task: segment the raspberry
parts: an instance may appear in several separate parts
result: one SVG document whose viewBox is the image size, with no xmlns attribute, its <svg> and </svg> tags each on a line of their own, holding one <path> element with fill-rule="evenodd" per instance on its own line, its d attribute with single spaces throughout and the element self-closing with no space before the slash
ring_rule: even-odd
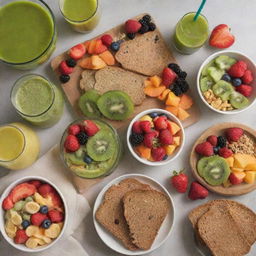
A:
<svg viewBox="0 0 256 256">
<path fill-rule="evenodd" d="M 218 152 L 219 155 L 224 158 L 228 158 L 229 157 L 233 155 L 231 154 L 233 154 L 231 150 L 225 147 L 221 148 L 220 148 Z"/>
<path fill-rule="evenodd" d="M 136 20 L 134 20 L 130 19 L 126 21 L 125 25 L 125 29 L 126 33 L 137 33 L 140 29 L 143 26 Z"/>
<path fill-rule="evenodd" d="M 80 131 L 80 126 L 76 124 L 72 125 L 68 128 L 68 133 L 72 135 L 77 135 Z"/>
<path fill-rule="evenodd" d="M 169 68 L 164 68 L 163 72 L 162 73 L 162 84 L 168 87 L 168 86 L 172 85 L 176 78 L 177 78 L 177 74 Z"/>
<path fill-rule="evenodd" d="M 66 138 L 64 145 L 65 149 L 69 151 L 69 152 L 73 152 L 77 151 L 80 147 L 80 145 L 78 139 L 77 140 L 76 136 L 72 135 L 68 135 Z"/>
<path fill-rule="evenodd" d="M 213 147 L 207 140 L 206 142 L 204 142 L 199 144 L 195 147 L 195 151 L 199 154 L 205 156 L 212 156 L 214 154 Z"/>
<path fill-rule="evenodd" d="M 173 137 L 169 130 L 165 129 L 167 130 L 161 130 L 159 134 L 159 139 L 161 144 L 164 145 L 169 145 L 173 144 Z"/>
<path fill-rule="evenodd" d="M 49 193 L 54 191 L 54 189 L 51 185 L 47 184 L 43 184 L 38 188 L 38 192 L 41 196 L 46 197 L 47 197 L 47 196 Z"/>
<path fill-rule="evenodd" d="M 110 46 L 113 41 L 113 39 L 111 35 L 107 34 L 103 35 L 101 38 L 102 42 L 105 46 L 110 47 Z"/>
<path fill-rule="evenodd" d="M 216 145 L 217 147 L 217 140 L 218 140 L 217 136 L 213 135 L 212 135 L 208 137 L 207 140 L 210 144 L 211 142 L 211 145 L 215 147 Z"/>
<path fill-rule="evenodd" d="M 31 216 L 30 220 L 33 225 L 37 226 L 41 226 L 42 222 L 47 219 L 49 219 L 46 217 L 48 216 L 39 212 L 37 213 L 36 213 L 32 215 Z"/>
<path fill-rule="evenodd" d="M 141 128 L 144 133 L 148 133 L 151 132 L 151 125 L 150 121 L 140 121 L 140 126 Z"/>
<path fill-rule="evenodd" d="M 64 217 L 63 213 L 57 210 L 52 210 L 48 212 L 48 216 L 52 223 L 58 223 L 63 221 Z"/>
<path fill-rule="evenodd" d="M 253 87 L 249 85 L 245 85 L 243 84 L 241 85 L 236 87 L 236 91 L 237 91 L 246 97 L 250 97 L 251 96 L 253 91 Z"/>
<path fill-rule="evenodd" d="M 151 148 L 153 147 L 155 143 L 156 133 L 152 132 L 145 134 L 143 142 L 146 147 Z"/>
<path fill-rule="evenodd" d="M 135 133 L 139 134 L 143 133 L 143 132 L 140 125 L 140 121 L 136 121 L 136 123 L 135 121 L 132 127 L 132 131 Z"/>
<path fill-rule="evenodd" d="M 162 158 L 164 158 L 166 154 L 165 149 L 161 147 L 156 147 L 158 148 L 153 148 L 151 152 L 152 156 L 155 161 L 160 161 L 164 159 Z"/>
<path fill-rule="evenodd" d="M 84 130 L 88 136 L 92 136 L 96 134 L 100 129 L 98 127 L 93 121 L 89 120 L 86 120 L 83 122 L 84 126 Z"/>
<path fill-rule="evenodd" d="M 142 134 L 132 133 L 130 136 L 130 142 L 132 146 L 137 146 L 143 142 L 144 136 Z"/>
<path fill-rule="evenodd" d="M 25 230 L 21 229 L 19 231 L 18 229 L 14 238 L 14 242 L 17 244 L 25 244 L 29 237 L 27 236 Z"/>
<path fill-rule="evenodd" d="M 60 64 L 59 69 L 61 74 L 68 75 L 72 73 L 74 68 L 73 67 L 69 67 L 66 62 L 66 61 L 63 60 Z"/>
<path fill-rule="evenodd" d="M 247 68 L 247 67 L 246 63 L 242 61 L 239 61 L 237 62 L 231 66 L 232 67 L 228 70 L 228 74 L 232 77 L 240 78 L 241 77 L 244 75 Z"/>
<path fill-rule="evenodd" d="M 227 138 L 229 142 L 237 142 L 244 133 L 243 129 L 234 127 L 235 128 L 230 128 L 226 130 L 226 134 L 225 132 Z"/>
<path fill-rule="evenodd" d="M 252 83 L 253 79 L 253 76 L 251 70 L 246 70 L 243 76 L 242 75 L 242 80 L 244 84 L 248 84 L 247 85 Z"/>
</svg>

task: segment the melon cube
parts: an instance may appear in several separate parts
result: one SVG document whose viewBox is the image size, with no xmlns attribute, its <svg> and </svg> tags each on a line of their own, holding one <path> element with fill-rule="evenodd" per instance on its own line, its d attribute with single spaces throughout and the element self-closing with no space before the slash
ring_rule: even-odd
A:
<svg viewBox="0 0 256 256">
<path fill-rule="evenodd" d="M 176 145 L 168 145 L 164 147 L 167 155 L 169 156 L 173 154 L 176 148 Z"/>
<path fill-rule="evenodd" d="M 179 136 L 175 136 L 173 137 L 174 145 L 179 146 L 181 141 L 181 137 Z"/>
<path fill-rule="evenodd" d="M 256 164 L 256 158 L 253 156 L 248 154 L 236 153 L 238 154 L 234 154 L 233 156 L 235 160 L 234 163 L 234 167 L 235 167 L 246 169 L 244 168 L 248 166 L 248 165 L 250 166 L 254 164 Z"/>
<path fill-rule="evenodd" d="M 234 162 L 234 158 L 231 156 L 232 157 L 225 158 L 225 160 L 229 166 L 229 167 L 233 167 Z"/>
<path fill-rule="evenodd" d="M 159 76 L 155 75 L 155 76 L 150 77 L 150 80 L 153 85 L 153 86 L 158 87 L 161 85 L 162 81 L 162 80 Z"/>
<path fill-rule="evenodd" d="M 255 182 L 256 176 L 256 172 L 254 171 L 246 171 L 245 173 L 246 175 L 244 179 L 244 183 L 245 182 L 249 184 L 253 184 Z"/>
<path fill-rule="evenodd" d="M 169 126 L 168 124 L 169 131 L 170 131 L 172 135 L 174 135 L 178 132 L 179 132 L 181 128 L 180 127 L 179 125 L 172 121 L 168 121 Z"/>
</svg>

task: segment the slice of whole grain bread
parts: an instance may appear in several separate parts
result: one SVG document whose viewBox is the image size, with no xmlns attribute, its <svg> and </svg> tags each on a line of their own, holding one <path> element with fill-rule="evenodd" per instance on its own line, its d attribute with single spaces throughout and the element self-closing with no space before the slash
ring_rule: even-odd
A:
<svg viewBox="0 0 256 256">
<path fill-rule="evenodd" d="M 95 81 L 96 83 L 95 79 L 95 75 L 96 71 L 95 70 L 91 70 L 87 69 L 88 70 L 85 70 L 81 73 L 80 88 L 85 91 L 92 89 L 94 89 Z"/>
<path fill-rule="evenodd" d="M 158 30 L 154 30 L 156 31 L 146 33 L 142 35 L 136 35 L 135 39 L 126 41 L 122 43 L 118 51 L 115 56 L 116 60 L 122 65 L 122 67 L 128 70 L 143 74 L 148 76 L 159 75 L 162 71 L 167 65 L 169 60 L 173 58 L 162 36 Z"/>
<path fill-rule="evenodd" d="M 123 69 L 118 67 L 107 67 L 96 72 L 95 77 L 96 82 L 93 88 L 101 94 L 111 90 L 120 90 L 127 93 L 131 98 L 135 105 L 141 105 L 145 98 L 145 94 L 143 90 L 146 77 Z"/>
<path fill-rule="evenodd" d="M 133 190 L 133 191 L 126 193 L 123 198 L 124 210 L 124 215 L 130 230 L 130 236 L 132 237 L 132 241 L 137 247 L 141 249 L 146 250 L 150 249 L 166 216 L 168 212 L 170 207 L 170 203 L 167 197 L 162 193 L 158 191 L 154 190 Z"/>
<path fill-rule="evenodd" d="M 98 222 L 102 225 L 117 238 L 123 243 L 126 248 L 130 250 L 134 250 L 139 249 L 132 243 L 132 239 L 130 238 L 128 225 L 124 217 L 123 207 L 122 200 L 123 197 L 126 193 L 135 189 L 152 189 L 149 185 L 142 183 L 135 179 L 131 178 L 127 178 L 116 185 L 111 186 L 106 192 L 102 203 L 96 212 L 96 218 Z"/>
</svg>

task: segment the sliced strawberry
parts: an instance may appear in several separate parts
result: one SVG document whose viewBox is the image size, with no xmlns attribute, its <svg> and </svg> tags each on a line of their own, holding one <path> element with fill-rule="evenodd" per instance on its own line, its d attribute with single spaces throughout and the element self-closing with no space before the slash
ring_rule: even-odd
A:
<svg viewBox="0 0 256 256">
<path fill-rule="evenodd" d="M 30 220 L 32 224 L 36 226 L 40 226 L 44 220 L 48 219 L 47 215 L 43 214 L 39 212 L 37 213 L 36 213 L 32 215 L 31 216 Z"/>
<path fill-rule="evenodd" d="M 3 200 L 2 207 L 4 210 L 8 210 L 14 207 L 14 205 L 11 198 L 9 197 L 11 196 L 8 196 Z"/>
<path fill-rule="evenodd" d="M 37 180 L 32 180 L 27 183 L 34 185 L 37 189 L 42 183 L 40 182 L 42 181 Z"/>
<path fill-rule="evenodd" d="M 103 44 L 101 39 L 97 39 L 96 42 L 94 50 L 95 55 L 96 54 L 100 54 L 106 51 L 107 49 L 107 47 Z"/>
<path fill-rule="evenodd" d="M 48 199 L 50 197 L 54 206 L 55 207 L 57 208 L 62 207 L 63 203 L 62 200 L 56 191 L 52 192 L 50 192 L 47 196 Z"/>
<path fill-rule="evenodd" d="M 57 210 L 52 210 L 48 212 L 48 216 L 52 223 L 56 223 L 63 222 L 64 218 L 64 217 L 63 213 Z"/>
<path fill-rule="evenodd" d="M 45 197 L 50 193 L 55 191 L 53 187 L 51 185 L 47 184 L 45 184 L 41 185 L 38 189 L 38 193 L 42 196 Z"/>
<path fill-rule="evenodd" d="M 172 84 L 173 84 L 173 83 L 177 77 L 177 74 L 169 68 L 166 67 L 166 69 L 165 67 L 162 73 L 162 84 L 168 87 L 169 86 Z"/>
<path fill-rule="evenodd" d="M 21 229 L 19 231 L 18 229 L 14 238 L 14 242 L 17 244 L 25 244 L 26 242 L 29 238 L 26 234 L 25 230 Z"/>
<path fill-rule="evenodd" d="M 77 60 L 81 59 L 85 54 L 86 52 L 86 48 L 84 44 L 79 44 L 77 45 L 76 45 L 69 50 L 69 55 L 72 59 Z"/>
<path fill-rule="evenodd" d="M 59 66 L 59 70 L 61 74 L 68 75 L 72 73 L 74 68 L 73 67 L 69 67 L 64 59 L 60 64 Z"/>
<path fill-rule="evenodd" d="M 36 191 L 36 187 L 34 185 L 27 183 L 22 183 L 13 188 L 9 195 L 13 203 L 15 203 L 20 200 L 33 195 Z"/>
</svg>

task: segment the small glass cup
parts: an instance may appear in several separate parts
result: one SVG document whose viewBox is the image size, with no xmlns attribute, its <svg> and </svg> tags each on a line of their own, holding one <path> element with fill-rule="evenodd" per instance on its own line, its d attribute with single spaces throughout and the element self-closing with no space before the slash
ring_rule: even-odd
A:
<svg viewBox="0 0 256 256">
<path fill-rule="evenodd" d="M 201 14 L 200 14 L 195 22 L 193 19 L 196 14 L 195 12 L 190 12 L 186 14 L 179 20 L 179 21 L 176 26 L 174 35 L 173 36 L 173 43 L 176 50 L 182 54 L 191 54 L 195 52 L 201 48 L 204 44 L 208 38 L 209 34 L 209 26 L 206 17 Z"/>
<path fill-rule="evenodd" d="M 16 110 L 22 117 L 33 125 L 43 127 L 43 128 L 52 126 L 57 123 L 60 119 L 62 115 L 64 106 L 64 102 L 62 93 L 58 87 L 53 84 L 48 80 L 44 77 L 36 74 L 29 74 L 23 76 L 16 81 L 11 91 L 11 98 L 12 104 Z M 25 111 L 17 100 L 23 94 L 24 98 L 18 100 L 20 101 L 22 100 L 23 104 L 29 104 L 31 101 L 31 108 L 33 108 L 41 102 L 46 104 L 44 107 L 40 107 L 40 111 L 32 113 L 28 113 L 27 108 Z M 36 85 L 36 81 L 43 82 L 41 86 L 33 90 L 36 93 L 34 95 L 30 94 L 33 91 L 29 89 L 29 82 L 33 83 L 33 80 Z M 43 95 L 42 90 L 41 90 L 43 86 L 48 86 L 47 91 L 48 95 Z M 45 97 L 50 97 L 46 102 L 42 102 Z M 35 102 L 35 97 L 37 101 L 35 105 Z M 22 90 L 22 86 L 24 86 L 23 91 Z M 25 87 L 26 83 L 28 86 Z"/>
<path fill-rule="evenodd" d="M 63 0 L 59 0 L 59 6 L 61 13 L 65 19 L 75 31 L 82 33 L 87 33 L 93 30 L 98 24 L 100 19 L 101 13 L 100 4 L 100 0 Z M 79 18 L 71 17 L 65 8 L 65 5 L 67 5 L 68 1 L 71 3 L 72 2 L 73 9 L 77 3 L 77 7 L 81 12 L 81 7 L 79 8 L 78 4 L 84 2 L 85 6 L 86 4 L 85 2 L 91 1 L 89 2 L 95 2 L 95 9 L 94 9 L 89 17 L 87 17 Z"/>
<path fill-rule="evenodd" d="M 1 140 L 0 145 L 1 145 L 0 152 L 0 165 L 8 169 L 15 170 L 23 169 L 28 167 L 34 163 L 38 157 L 39 152 L 40 148 L 39 140 L 36 134 L 32 129 L 25 125 L 20 123 L 13 123 L 9 124 L 0 126 L 0 136 Z"/>
</svg>

